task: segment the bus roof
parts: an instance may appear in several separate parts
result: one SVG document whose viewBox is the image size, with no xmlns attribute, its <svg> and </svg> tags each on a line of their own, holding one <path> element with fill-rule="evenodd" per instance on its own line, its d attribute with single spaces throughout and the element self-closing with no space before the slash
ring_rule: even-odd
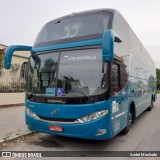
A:
<svg viewBox="0 0 160 160">
<path fill-rule="evenodd" d="M 97 13 L 101 13 L 105 12 L 103 13 L 107 12 L 112 14 L 113 16 L 116 12 L 120 13 L 115 9 L 105 8 L 103 9 L 96 9 L 84 11 L 78 12 L 74 12 L 71 14 L 60 17 L 55 19 L 48 22 L 47 24 L 51 22 L 58 21 L 63 20 L 61 19 L 66 19 L 71 17 L 83 15 L 88 14 L 92 14 L 93 12 L 93 14 Z"/>
</svg>

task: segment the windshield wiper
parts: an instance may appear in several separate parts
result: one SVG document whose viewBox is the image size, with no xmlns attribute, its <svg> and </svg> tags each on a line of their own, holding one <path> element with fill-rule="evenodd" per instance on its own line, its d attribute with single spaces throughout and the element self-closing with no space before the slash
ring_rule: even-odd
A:
<svg viewBox="0 0 160 160">
<path fill-rule="evenodd" d="M 71 90 L 68 92 L 78 92 L 82 94 L 94 103 L 94 99 L 89 96 L 83 92 L 79 90 Z"/>
</svg>

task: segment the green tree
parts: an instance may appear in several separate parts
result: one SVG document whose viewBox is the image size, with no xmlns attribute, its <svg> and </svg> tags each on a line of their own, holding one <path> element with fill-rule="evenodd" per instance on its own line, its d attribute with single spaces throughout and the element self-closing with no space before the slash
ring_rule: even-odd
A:
<svg viewBox="0 0 160 160">
<path fill-rule="evenodd" d="M 41 68 L 41 72 L 52 72 L 53 73 L 54 72 L 55 74 L 57 62 L 56 64 L 55 61 L 53 59 L 49 58 L 50 59 L 46 59 L 44 65 L 45 66 Z"/>
<path fill-rule="evenodd" d="M 2 73 L 3 65 L 4 53 L 5 52 L 0 52 L 0 76 Z"/>
<path fill-rule="evenodd" d="M 18 70 L 19 70 L 20 64 L 14 63 L 16 64 L 12 64 L 10 70 L 9 70 L 11 77 L 13 85 L 15 83 L 16 83 L 17 78 L 16 78 Z"/>
<path fill-rule="evenodd" d="M 160 90 L 160 69 L 156 69 L 157 81 L 157 89 Z"/>
<path fill-rule="evenodd" d="M 1 52 L 0 54 L 0 64 L 2 64 L 4 57 L 4 56 Z"/>
</svg>

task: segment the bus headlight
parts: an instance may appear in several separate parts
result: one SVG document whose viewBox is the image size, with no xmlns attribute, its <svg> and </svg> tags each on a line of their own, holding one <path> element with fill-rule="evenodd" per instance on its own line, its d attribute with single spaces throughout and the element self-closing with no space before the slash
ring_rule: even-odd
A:
<svg viewBox="0 0 160 160">
<path fill-rule="evenodd" d="M 33 112 L 26 107 L 25 110 L 27 114 L 36 119 L 38 119 L 38 116 Z"/>
<path fill-rule="evenodd" d="M 95 112 L 83 117 L 78 119 L 79 122 L 83 123 L 98 119 L 99 118 L 105 116 L 108 112 L 108 110 L 103 110 L 101 111 Z"/>
</svg>

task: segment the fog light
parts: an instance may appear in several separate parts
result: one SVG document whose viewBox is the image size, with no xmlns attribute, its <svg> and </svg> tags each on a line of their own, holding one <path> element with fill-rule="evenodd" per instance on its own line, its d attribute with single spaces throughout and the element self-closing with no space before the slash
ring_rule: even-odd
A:
<svg viewBox="0 0 160 160">
<path fill-rule="evenodd" d="M 98 129 L 96 136 L 98 136 L 103 135 L 107 133 L 107 130 L 105 129 Z"/>
</svg>

